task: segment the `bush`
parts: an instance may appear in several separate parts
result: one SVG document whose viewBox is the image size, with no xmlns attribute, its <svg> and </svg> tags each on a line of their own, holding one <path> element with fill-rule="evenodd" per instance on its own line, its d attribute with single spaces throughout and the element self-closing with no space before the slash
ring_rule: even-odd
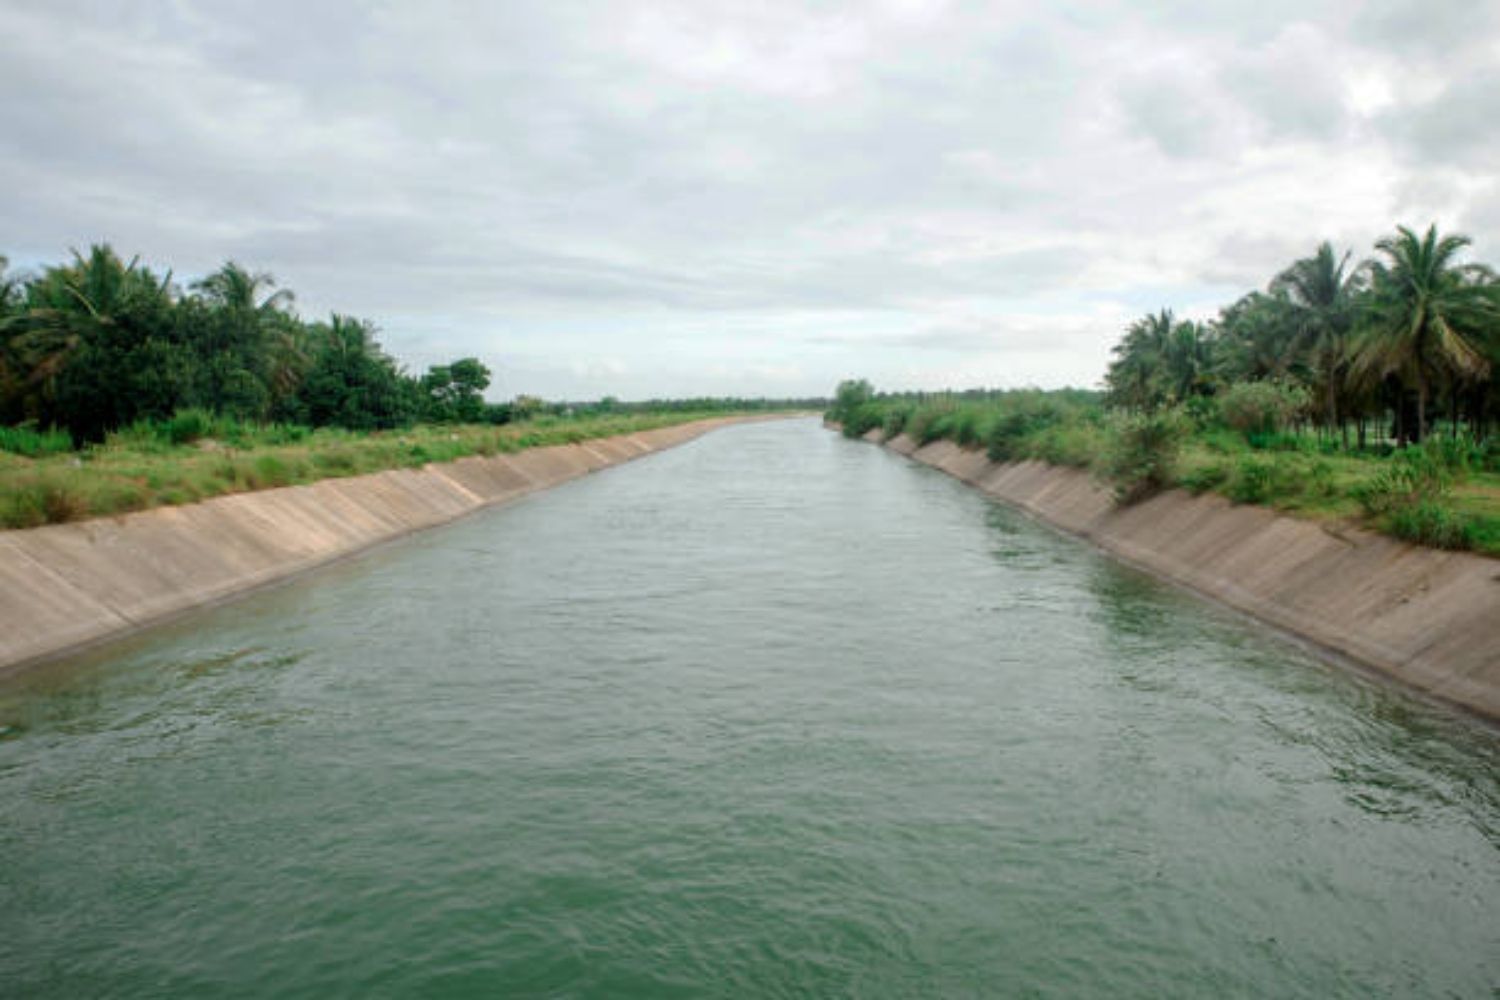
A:
<svg viewBox="0 0 1500 1000">
<path fill-rule="evenodd" d="M 170 418 L 160 424 L 160 436 L 172 445 L 185 445 L 210 436 L 215 420 L 214 415 L 202 409 L 179 410 Z"/>
<path fill-rule="evenodd" d="M 1046 429 L 1056 426 L 1064 420 L 1065 414 L 1061 408 L 1047 400 L 1029 400 L 1024 398 L 1000 414 L 994 421 L 987 436 L 987 453 L 992 461 L 1010 461 L 1025 457 L 1028 443 Z"/>
<path fill-rule="evenodd" d="M 68 432 L 52 428 L 45 431 L 38 431 L 29 424 L 12 427 L 0 427 L 0 451 L 33 458 L 73 451 L 72 437 Z"/>
<path fill-rule="evenodd" d="M 1447 494 L 1455 479 L 1452 456 L 1441 449 L 1424 446 L 1413 446 L 1399 451 L 1379 473 L 1354 488 L 1353 495 L 1368 514 L 1385 514 L 1401 508 L 1440 498 Z"/>
<path fill-rule="evenodd" d="M 866 402 L 845 413 L 842 420 L 842 434 L 850 438 L 859 438 L 872 429 L 881 426 L 883 415 L 878 405 L 872 402 Z"/>
<path fill-rule="evenodd" d="M 1097 424 L 1076 418 L 1068 422 L 1047 428 L 1036 435 L 1030 449 L 1032 455 L 1054 465 L 1077 467 L 1088 467 L 1097 460 L 1104 447 L 1104 433 Z"/>
<path fill-rule="evenodd" d="M 955 411 L 949 422 L 949 434 L 955 442 L 964 447 L 971 447 L 980 443 L 980 414 L 972 407 L 965 407 Z"/>
<path fill-rule="evenodd" d="M 940 400 L 917 407 L 908 421 L 905 433 L 921 444 L 926 444 L 944 437 L 953 413 L 954 407 L 951 401 Z"/>
<path fill-rule="evenodd" d="M 1422 501 L 1394 509 L 1388 521 L 1390 532 L 1399 538 L 1419 544 L 1442 549 L 1469 549 L 1475 547 L 1470 524 L 1463 515 L 1432 501 Z"/>
<path fill-rule="evenodd" d="M 1229 471 L 1222 465 L 1216 463 L 1199 467 L 1184 474 L 1178 479 L 1178 484 L 1196 496 L 1211 491 L 1222 485 L 1229 477 Z"/>
<path fill-rule="evenodd" d="M 1196 395 L 1188 398 L 1183 405 L 1183 409 L 1186 415 L 1192 422 L 1195 428 L 1200 431 L 1208 430 L 1218 425 L 1222 419 L 1219 400 L 1211 396 Z"/>
<path fill-rule="evenodd" d="M 1236 503 L 1262 504 L 1272 499 L 1285 482 L 1277 463 L 1273 460 L 1254 456 L 1244 456 L 1235 463 L 1232 475 L 1227 478 L 1226 495 Z"/>
<path fill-rule="evenodd" d="M 1174 469 L 1183 444 L 1191 430 L 1191 423 L 1179 409 L 1173 408 L 1150 413 L 1120 414 L 1112 419 L 1098 466 L 1099 473 L 1112 483 L 1115 500 L 1121 504 L 1130 504 L 1145 499 L 1169 485 L 1174 480 Z"/>
<path fill-rule="evenodd" d="M 1224 424 L 1249 438 L 1253 435 L 1268 436 L 1285 430 L 1299 416 L 1306 412 L 1310 403 L 1310 396 L 1303 387 L 1277 381 L 1235 382 L 1220 395 L 1218 402 L 1219 415 Z"/>
<path fill-rule="evenodd" d="M 885 440 L 890 440 L 902 433 L 914 409 L 910 404 L 893 405 L 886 410 L 882 425 L 882 432 Z"/>
<path fill-rule="evenodd" d="M 1484 448 L 1476 443 L 1466 430 L 1454 436 L 1433 436 L 1409 451 L 1420 450 L 1423 458 L 1448 471 L 1453 481 L 1459 483 L 1466 481 L 1471 471 L 1484 468 L 1486 457 Z"/>
</svg>

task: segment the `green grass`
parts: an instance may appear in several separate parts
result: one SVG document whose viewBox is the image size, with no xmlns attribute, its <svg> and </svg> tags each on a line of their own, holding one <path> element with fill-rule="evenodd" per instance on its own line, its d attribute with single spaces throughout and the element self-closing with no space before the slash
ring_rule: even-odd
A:
<svg viewBox="0 0 1500 1000">
<path fill-rule="evenodd" d="M 273 425 L 259 426 L 188 410 L 169 420 L 138 424 L 111 435 L 104 443 L 79 451 L 38 448 L 30 456 L 19 449 L 0 449 L 0 528 L 24 528 L 193 502 L 216 496 L 449 461 L 472 455 L 491 455 L 649 430 L 727 414 L 721 411 L 638 413 L 581 417 L 548 417 L 507 425 L 424 425 L 402 430 L 369 433 Z"/>
</svg>

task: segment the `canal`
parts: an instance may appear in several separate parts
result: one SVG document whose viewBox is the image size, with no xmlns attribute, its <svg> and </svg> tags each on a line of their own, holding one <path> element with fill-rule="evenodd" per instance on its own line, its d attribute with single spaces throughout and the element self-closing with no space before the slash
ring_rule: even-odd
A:
<svg viewBox="0 0 1500 1000">
<path fill-rule="evenodd" d="M 1139 574 L 928 469 L 802 420 L 742 425 L 383 548 L 301 579 L 3 683 L 0 704 L 0 996 L 727 996 L 1490 997 L 1500 985 L 1500 735 L 1486 727 L 1329 664 L 1235 615 Z"/>
</svg>

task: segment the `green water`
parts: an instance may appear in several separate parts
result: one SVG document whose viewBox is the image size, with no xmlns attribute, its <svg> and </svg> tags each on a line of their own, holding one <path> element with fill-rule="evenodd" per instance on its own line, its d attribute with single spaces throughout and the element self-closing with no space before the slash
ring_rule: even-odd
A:
<svg viewBox="0 0 1500 1000">
<path fill-rule="evenodd" d="M 428 534 L 0 687 L 0 980 L 4 997 L 644 996 L 1491 997 L 1500 985 L 1500 741 L 1493 731 L 1317 661 L 1241 619 L 1124 569 L 925 468 L 802 422 L 740 426 Z"/>
</svg>

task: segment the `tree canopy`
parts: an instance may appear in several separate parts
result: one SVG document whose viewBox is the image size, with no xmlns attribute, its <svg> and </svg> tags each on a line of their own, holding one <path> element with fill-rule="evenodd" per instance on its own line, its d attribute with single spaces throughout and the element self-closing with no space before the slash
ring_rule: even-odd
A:
<svg viewBox="0 0 1500 1000">
<path fill-rule="evenodd" d="M 65 428 L 78 440 L 97 440 L 109 431 L 143 418 L 163 418 L 182 408 L 200 408 L 252 420 L 280 420 L 363 429 L 389 428 L 417 421 L 503 421 L 510 410 L 484 402 L 490 371 L 476 358 L 463 358 L 413 378 L 380 348 L 372 322 L 334 313 L 325 321 L 303 321 L 294 310 L 295 296 L 269 276 L 231 261 L 184 289 L 133 260 L 125 261 L 109 245 L 97 245 L 33 276 L 16 275 L 0 257 L 0 424 L 31 423 Z"/>
<path fill-rule="evenodd" d="M 1236 384 L 1267 381 L 1300 390 L 1313 404 L 1305 417 L 1328 432 L 1347 432 L 1352 422 L 1363 435 L 1368 423 L 1390 416 L 1392 435 L 1402 442 L 1421 441 L 1436 418 L 1444 417 L 1452 430 L 1464 425 L 1481 437 L 1500 419 L 1496 374 L 1500 361 L 1500 281 L 1487 265 L 1459 260 L 1471 241 L 1463 235 L 1440 235 L 1434 225 L 1421 235 L 1404 226 L 1376 243 L 1374 256 L 1355 267 L 1327 241 L 1274 275 L 1264 290 L 1253 291 L 1222 310 L 1212 323 L 1178 320 L 1169 309 L 1141 318 L 1126 330 L 1105 378 L 1110 403 L 1144 412 L 1198 398 L 1222 397 Z"/>
</svg>

